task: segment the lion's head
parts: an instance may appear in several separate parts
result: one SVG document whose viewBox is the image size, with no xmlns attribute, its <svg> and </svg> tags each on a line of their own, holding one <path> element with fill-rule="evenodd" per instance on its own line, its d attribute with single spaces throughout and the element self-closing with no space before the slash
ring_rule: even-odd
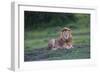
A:
<svg viewBox="0 0 100 73">
<path fill-rule="evenodd" d="M 64 27 L 61 32 L 61 35 L 60 35 L 63 40 L 67 40 L 71 38 L 72 37 L 71 33 L 71 29 L 70 29 L 66 27 Z"/>
</svg>

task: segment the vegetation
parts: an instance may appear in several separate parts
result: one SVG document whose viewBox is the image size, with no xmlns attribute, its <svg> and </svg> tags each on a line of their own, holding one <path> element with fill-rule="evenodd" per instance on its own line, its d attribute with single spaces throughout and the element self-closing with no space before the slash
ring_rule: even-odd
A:
<svg viewBox="0 0 100 73">
<path fill-rule="evenodd" d="M 90 58 L 90 15 L 88 14 L 71 13 L 55 13 L 51 12 L 53 13 L 47 12 L 39 12 L 25 11 L 24 14 L 25 18 L 24 21 L 25 25 L 24 38 L 24 59 L 25 61 L 46 60 L 54 60 L 71 59 L 83 59 Z M 68 28 L 72 29 L 73 40 L 74 48 L 72 49 L 66 50 L 68 49 L 59 49 L 55 51 L 51 50 L 48 50 L 47 46 L 48 42 L 49 39 L 58 37 L 59 35 L 59 33 L 63 27 L 70 27 Z"/>
</svg>

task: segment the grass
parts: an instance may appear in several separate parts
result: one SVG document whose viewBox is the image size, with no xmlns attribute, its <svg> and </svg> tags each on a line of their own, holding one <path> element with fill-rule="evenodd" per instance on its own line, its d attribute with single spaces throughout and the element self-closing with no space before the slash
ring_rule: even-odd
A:
<svg viewBox="0 0 100 73">
<path fill-rule="evenodd" d="M 60 49 L 55 51 L 49 50 L 46 48 L 44 47 L 47 47 L 48 40 L 52 38 L 55 38 L 59 36 L 59 33 L 57 29 L 53 28 L 50 29 L 49 27 L 48 29 L 42 30 L 33 31 L 29 31 L 25 32 L 25 38 L 24 43 L 25 47 L 24 45 L 25 50 L 23 51 L 25 51 L 24 56 L 25 54 L 25 61 L 29 61 L 42 60 L 54 60 L 69 59 L 83 59 L 90 58 L 90 46 L 89 48 L 90 44 L 90 29 L 86 28 L 81 29 L 73 30 L 72 35 L 73 33 L 73 44 L 76 45 L 78 45 L 72 49 L 68 50 L 64 49 L 60 50 Z M 80 46 L 82 47 L 77 47 Z"/>
<path fill-rule="evenodd" d="M 85 59 L 90 58 L 90 52 L 89 45 L 88 47 L 78 48 L 68 49 L 70 50 L 65 49 L 51 50 L 47 50 L 46 48 L 42 48 L 42 51 L 41 49 L 37 49 L 31 50 L 31 54 L 30 51 L 27 51 L 25 55 L 26 59 L 25 57 L 25 61 L 31 61 L 35 60 L 33 61 L 44 60 L 58 60 L 69 59 L 67 60 L 72 59 Z"/>
</svg>

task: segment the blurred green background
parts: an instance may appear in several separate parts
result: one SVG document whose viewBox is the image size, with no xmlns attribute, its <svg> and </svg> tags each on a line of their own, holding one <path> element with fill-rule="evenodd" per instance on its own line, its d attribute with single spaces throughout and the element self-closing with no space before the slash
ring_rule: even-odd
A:
<svg viewBox="0 0 100 73">
<path fill-rule="evenodd" d="M 29 11 L 25 11 L 24 14 L 24 24 L 25 22 L 24 29 L 24 60 L 26 61 L 43 60 L 56 60 L 60 59 L 58 60 L 67 59 L 83 59 L 90 58 L 90 14 L 74 13 L 67 13 L 45 12 L 37 12 Z M 62 50 L 55 50 L 57 51 L 47 50 L 46 46 L 47 48 L 48 40 L 49 40 L 53 38 L 57 38 L 58 37 L 60 32 L 63 27 L 67 27 L 71 29 L 72 31 L 73 38 L 73 42 L 74 48 L 69 50 L 64 49 Z"/>
</svg>

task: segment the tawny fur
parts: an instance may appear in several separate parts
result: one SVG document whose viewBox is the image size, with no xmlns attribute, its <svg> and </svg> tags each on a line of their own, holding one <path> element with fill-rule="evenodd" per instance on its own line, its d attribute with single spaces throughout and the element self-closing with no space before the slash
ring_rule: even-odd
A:
<svg viewBox="0 0 100 73">
<path fill-rule="evenodd" d="M 66 27 L 64 27 L 61 32 L 59 37 L 58 38 L 49 40 L 48 47 L 52 49 L 53 50 L 59 49 L 60 47 L 60 49 L 64 48 L 68 49 L 73 48 L 72 41 L 72 36 L 71 29 L 70 29 Z M 65 34 L 66 34 L 66 35 L 65 36 Z"/>
</svg>

